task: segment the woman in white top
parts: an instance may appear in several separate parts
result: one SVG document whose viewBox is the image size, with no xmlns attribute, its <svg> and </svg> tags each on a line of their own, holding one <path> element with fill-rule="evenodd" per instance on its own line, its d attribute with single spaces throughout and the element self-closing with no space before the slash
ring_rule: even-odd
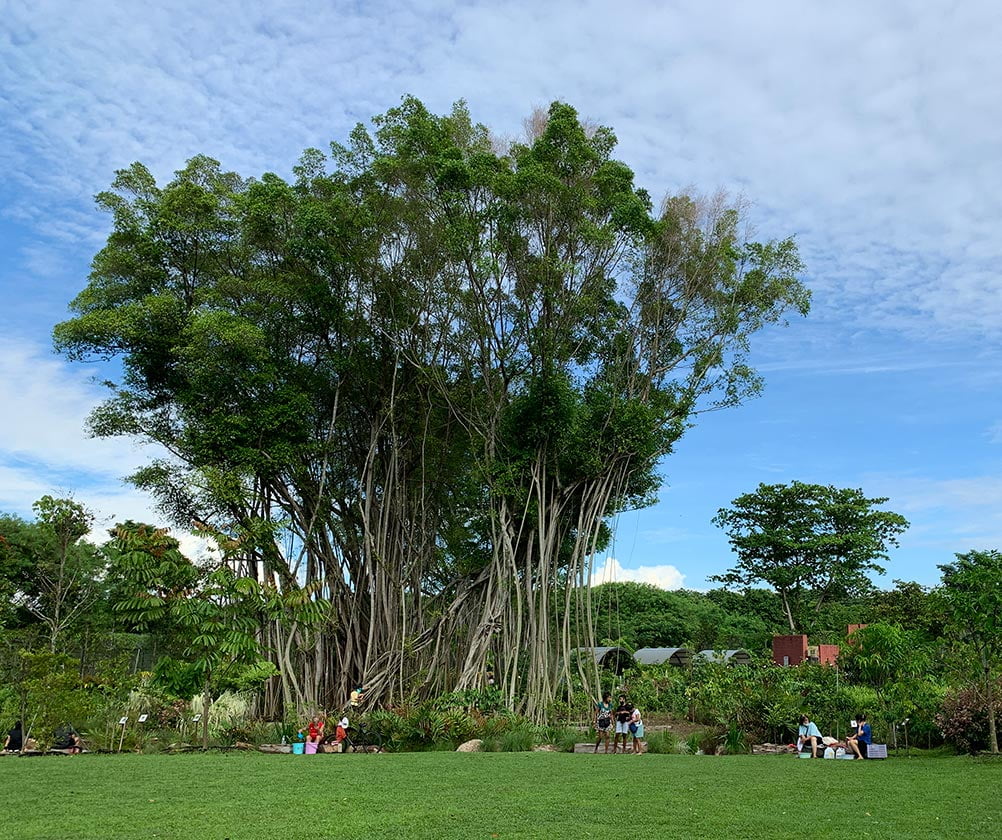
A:
<svg viewBox="0 0 1002 840">
<path fill-rule="evenodd" d="M 632 750 L 633 754 L 639 754 L 643 752 L 643 747 L 641 740 L 644 736 L 644 729 L 641 714 L 638 709 L 634 706 L 630 719 L 628 727 L 629 731 L 632 736 Z"/>
</svg>

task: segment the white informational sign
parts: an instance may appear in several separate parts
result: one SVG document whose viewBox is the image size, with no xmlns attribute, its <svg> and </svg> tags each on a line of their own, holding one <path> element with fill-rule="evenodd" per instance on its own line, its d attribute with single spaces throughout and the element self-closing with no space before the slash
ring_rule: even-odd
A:
<svg viewBox="0 0 1002 840">
<path fill-rule="evenodd" d="M 127 716 L 120 718 L 119 725 L 123 726 L 127 724 L 128 718 Z"/>
<path fill-rule="evenodd" d="M 201 714 L 197 714 L 192 718 L 192 722 L 196 723 L 200 721 L 201 717 Z"/>
<path fill-rule="evenodd" d="M 143 714 L 139 716 L 138 721 L 140 723 L 144 723 L 148 718 L 148 714 Z"/>
</svg>

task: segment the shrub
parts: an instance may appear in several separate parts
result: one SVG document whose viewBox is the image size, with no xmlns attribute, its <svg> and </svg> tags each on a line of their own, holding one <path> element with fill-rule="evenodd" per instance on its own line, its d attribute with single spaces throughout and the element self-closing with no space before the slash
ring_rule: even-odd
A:
<svg viewBox="0 0 1002 840">
<path fill-rule="evenodd" d="M 704 755 L 716 755 L 717 749 L 721 744 L 726 731 L 721 727 L 710 727 L 698 733 L 698 749 L 702 751 Z"/>
<path fill-rule="evenodd" d="M 982 695 L 976 688 L 970 686 L 946 693 L 941 711 L 936 717 L 936 721 L 945 739 L 959 750 L 973 755 L 988 747 L 988 725 L 987 706 Z M 1002 720 L 1002 679 L 996 689 L 996 715 Z"/>
<path fill-rule="evenodd" d="M 211 704 L 209 708 L 209 722 L 210 728 L 222 728 L 230 726 L 237 722 L 246 720 L 250 707 L 250 698 L 245 694 L 228 691 L 223 691 Z M 189 702 L 189 711 L 194 715 L 202 713 L 203 700 L 201 695 L 197 695 Z"/>
<path fill-rule="evenodd" d="M 70 657 L 45 651 L 36 653 L 23 650 L 18 653 L 18 673 L 15 687 L 18 695 L 14 699 L 18 706 L 27 710 L 27 715 L 18 714 L 28 727 L 28 734 L 36 740 L 42 749 L 46 749 L 52 742 L 56 729 L 69 725 L 77 726 L 92 715 L 96 708 L 97 698 L 85 689 L 79 675 L 77 662 Z"/>
<path fill-rule="evenodd" d="M 685 740 L 687 752 L 694 755 L 701 750 L 702 733 L 698 731 L 690 734 Z"/>
<path fill-rule="evenodd" d="M 751 743 L 748 734 L 734 723 L 728 728 L 722 737 L 722 742 L 725 754 L 729 755 L 746 754 L 750 752 Z"/>
<path fill-rule="evenodd" d="M 517 725 L 520 719 L 513 715 L 504 714 L 492 716 L 486 719 L 483 725 L 482 730 L 481 737 L 487 739 L 497 739 L 511 728 Z"/>
<path fill-rule="evenodd" d="M 565 726 L 549 726 L 542 729 L 539 734 L 539 739 L 541 743 L 554 745 L 560 752 L 573 752 L 577 743 L 586 737 L 585 733 L 575 727 Z"/>
<path fill-rule="evenodd" d="M 688 754 L 692 752 L 688 741 L 680 738 L 667 731 L 657 731 L 650 733 L 646 739 L 646 752 L 657 754 Z"/>
<path fill-rule="evenodd" d="M 531 751 L 537 742 L 537 733 L 534 726 L 526 724 L 520 724 L 509 729 L 498 738 L 498 752 L 524 752 Z"/>
<path fill-rule="evenodd" d="M 365 725 L 378 735 L 382 740 L 386 748 L 390 750 L 399 750 L 404 744 L 403 734 L 405 729 L 405 721 L 401 714 L 394 710 L 386 709 L 377 709 L 369 712 L 363 719 Z"/>
<path fill-rule="evenodd" d="M 632 702 L 646 712 L 654 712 L 667 713 L 677 717 L 684 717 L 687 713 L 686 689 L 689 683 L 687 671 L 665 664 L 629 670 L 624 676 L 627 692 Z"/>
</svg>

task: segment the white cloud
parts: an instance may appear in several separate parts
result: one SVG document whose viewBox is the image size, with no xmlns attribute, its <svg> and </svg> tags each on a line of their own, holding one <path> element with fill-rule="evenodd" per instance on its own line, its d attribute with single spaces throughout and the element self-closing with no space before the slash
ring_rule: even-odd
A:
<svg viewBox="0 0 1002 840">
<path fill-rule="evenodd" d="M 561 97 L 618 132 L 621 156 L 655 197 L 691 183 L 709 191 L 721 186 L 747 195 L 761 237 L 796 233 L 816 295 L 812 317 L 794 330 L 762 336 L 767 370 L 855 376 L 912 371 L 917 380 L 941 367 L 997 390 L 1002 306 L 996 268 L 1002 261 L 1002 169 L 996 163 L 1002 139 L 1002 100 L 995 85 L 1002 18 L 990 0 L 870 3 L 858 0 L 826 5 L 780 0 L 730 5 L 725 16 L 717 4 L 585 0 L 357 3 L 280 0 L 267 4 L 170 0 L 153 5 L 10 0 L 0 34 L 0 221 L 24 239 L 8 253 L 0 282 L 0 493 L 0 506 L 22 512 L 39 493 L 66 487 L 102 495 L 102 506 L 136 512 L 150 501 L 117 482 L 152 454 L 125 441 L 91 441 L 82 434 L 83 419 L 102 394 L 87 379 L 97 368 L 64 365 L 43 350 L 49 329 L 84 283 L 87 262 L 106 237 L 109 220 L 93 211 L 91 196 L 109 185 L 115 170 L 142 159 L 161 181 L 193 154 L 207 153 L 246 176 L 273 170 L 286 175 L 303 148 L 345 139 L 350 129 L 413 93 L 438 112 L 467 97 L 474 115 L 502 134 L 515 134 L 531 106 Z M 902 499 L 943 534 L 961 528 L 957 541 L 1001 534 L 993 478 L 889 483 L 883 494 Z M 673 566 L 648 566 L 652 575 L 672 582 Z M 939 350 L 954 338 L 962 342 L 950 358 Z M 675 540 L 670 532 L 648 542 Z"/>
<path fill-rule="evenodd" d="M 0 415 L 0 452 L 6 464 L 22 463 L 27 470 L 37 469 L 59 473 L 80 469 L 108 479 L 118 478 L 131 472 L 148 458 L 136 444 L 122 440 L 95 440 L 87 437 L 84 428 L 88 414 L 107 394 L 90 380 L 96 369 L 81 365 L 68 365 L 34 342 L 3 338 L 0 342 L 0 402 L 5 408 Z"/>
<path fill-rule="evenodd" d="M 615 557 L 607 557 L 603 565 L 593 568 L 591 579 L 591 585 L 596 586 L 604 583 L 629 581 L 652 584 L 666 590 L 681 589 L 684 584 L 685 575 L 674 566 L 669 564 L 648 566 L 642 566 L 635 568 L 624 568 Z"/>
<path fill-rule="evenodd" d="M 103 389 L 89 381 L 90 371 L 84 366 L 69 366 L 31 342 L 0 338 L 0 404 L 6 407 L 0 414 L 0 510 L 33 519 L 31 504 L 43 495 L 72 496 L 95 514 L 95 527 L 89 539 L 103 543 L 108 527 L 127 519 L 156 523 L 163 522 L 151 497 L 121 480 L 158 452 L 158 447 L 141 447 L 126 439 L 95 439 L 87 436 L 83 427 L 88 414 L 106 394 Z M 200 556 L 207 547 L 203 539 L 179 530 L 171 530 L 189 556 Z"/>
</svg>

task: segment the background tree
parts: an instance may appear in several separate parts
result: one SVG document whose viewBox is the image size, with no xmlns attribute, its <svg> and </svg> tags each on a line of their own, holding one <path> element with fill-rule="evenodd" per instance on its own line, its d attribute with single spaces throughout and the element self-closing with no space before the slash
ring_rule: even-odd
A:
<svg viewBox="0 0 1002 840">
<path fill-rule="evenodd" d="M 969 662 L 973 659 L 975 683 L 987 714 L 989 751 L 998 754 L 997 713 L 998 699 L 996 695 L 999 678 L 1002 674 L 1002 552 L 993 551 L 971 551 L 964 554 L 957 554 L 955 562 L 940 566 L 942 573 L 942 586 L 939 591 L 939 599 L 949 618 L 949 626 L 962 646 L 961 651 L 966 654 L 963 661 Z"/>
<path fill-rule="evenodd" d="M 7 517 L 0 521 L 0 554 L 6 573 L 6 586 L 13 590 L 12 602 L 40 622 L 48 639 L 50 652 L 55 653 L 66 633 L 85 617 L 102 592 L 101 579 L 106 562 L 98 547 L 82 540 L 92 529 L 93 517 L 84 506 L 70 499 L 59 499 L 46 495 L 32 505 L 38 519 L 31 524 Z"/>
<path fill-rule="evenodd" d="M 36 557 L 43 552 L 42 545 L 45 541 L 34 523 L 29 523 L 16 516 L 4 515 L 0 517 L 0 628 L 6 630 L 23 626 L 26 620 L 32 620 L 22 605 L 22 593 L 26 591 L 32 567 L 32 557 Z"/>
<path fill-rule="evenodd" d="M 864 622 L 895 624 L 919 633 L 927 642 L 944 637 L 944 616 L 937 598 L 930 589 L 915 582 L 895 580 L 893 588 L 888 590 L 876 590 L 869 595 Z"/>
<path fill-rule="evenodd" d="M 767 583 L 779 593 L 790 631 L 795 633 L 806 621 L 808 605 L 815 616 L 834 595 L 862 591 L 872 586 L 868 574 L 885 570 L 875 561 L 887 558 L 887 547 L 897 545 L 897 536 L 907 528 L 908 522 L 898 514 L 875 509 L 887 498 L 866 498 L 861 490 L 794 482 L 790 484 L 760 485 L 755 491 L 736 498 L 731 508 L 721 508 L 712 521 L 724 529 L 739 560 L 733 568 L 712 578 L 728 586 L 746 587 L 756 583 Z"/>
<path fill-rule="evenodd" d="M 225 564 L 202 567 L 195 566 L 179 552 L 177 542 L 160 529 L 131 523 L 114 529 L 114 573 L 121 579 L 120 598 L 115 608 L 141 630 L 155 630 L 167 643 L 169 652 L 156 665 L 156 678 L 184 696 L 191 696 L 190 685 L 199 687 L 203 698 L 202 717 L 203 748 L 208 749 L 208 727 L 213 681 L 229 670 L 242 665 L 255 665 L 262 659 L 257 636 L 261 589 L 254 579 L 238 576 Z"/>
<path fill-rule="evenodd" d="M 718 590 L 714 593 L 702 593 L 684 590 L 667 591 L 649 584 L 626 582 L 622 583 L 607 583 L 595 588 L 591 597 L 595 612 L 594 626 L 600 644 L 622 645 L 631 650 L 647 647 L 689 647 L 696 650 L 745 648 L 756 651 L 765 650 L 774 630 L 783 623 L 775 594 L 764 590 L 752 590 L 747 600 L 774 601 L 770 611 L 779 619 L 768 622 L 746 606 L 742 595 Z"/>
</svg>

